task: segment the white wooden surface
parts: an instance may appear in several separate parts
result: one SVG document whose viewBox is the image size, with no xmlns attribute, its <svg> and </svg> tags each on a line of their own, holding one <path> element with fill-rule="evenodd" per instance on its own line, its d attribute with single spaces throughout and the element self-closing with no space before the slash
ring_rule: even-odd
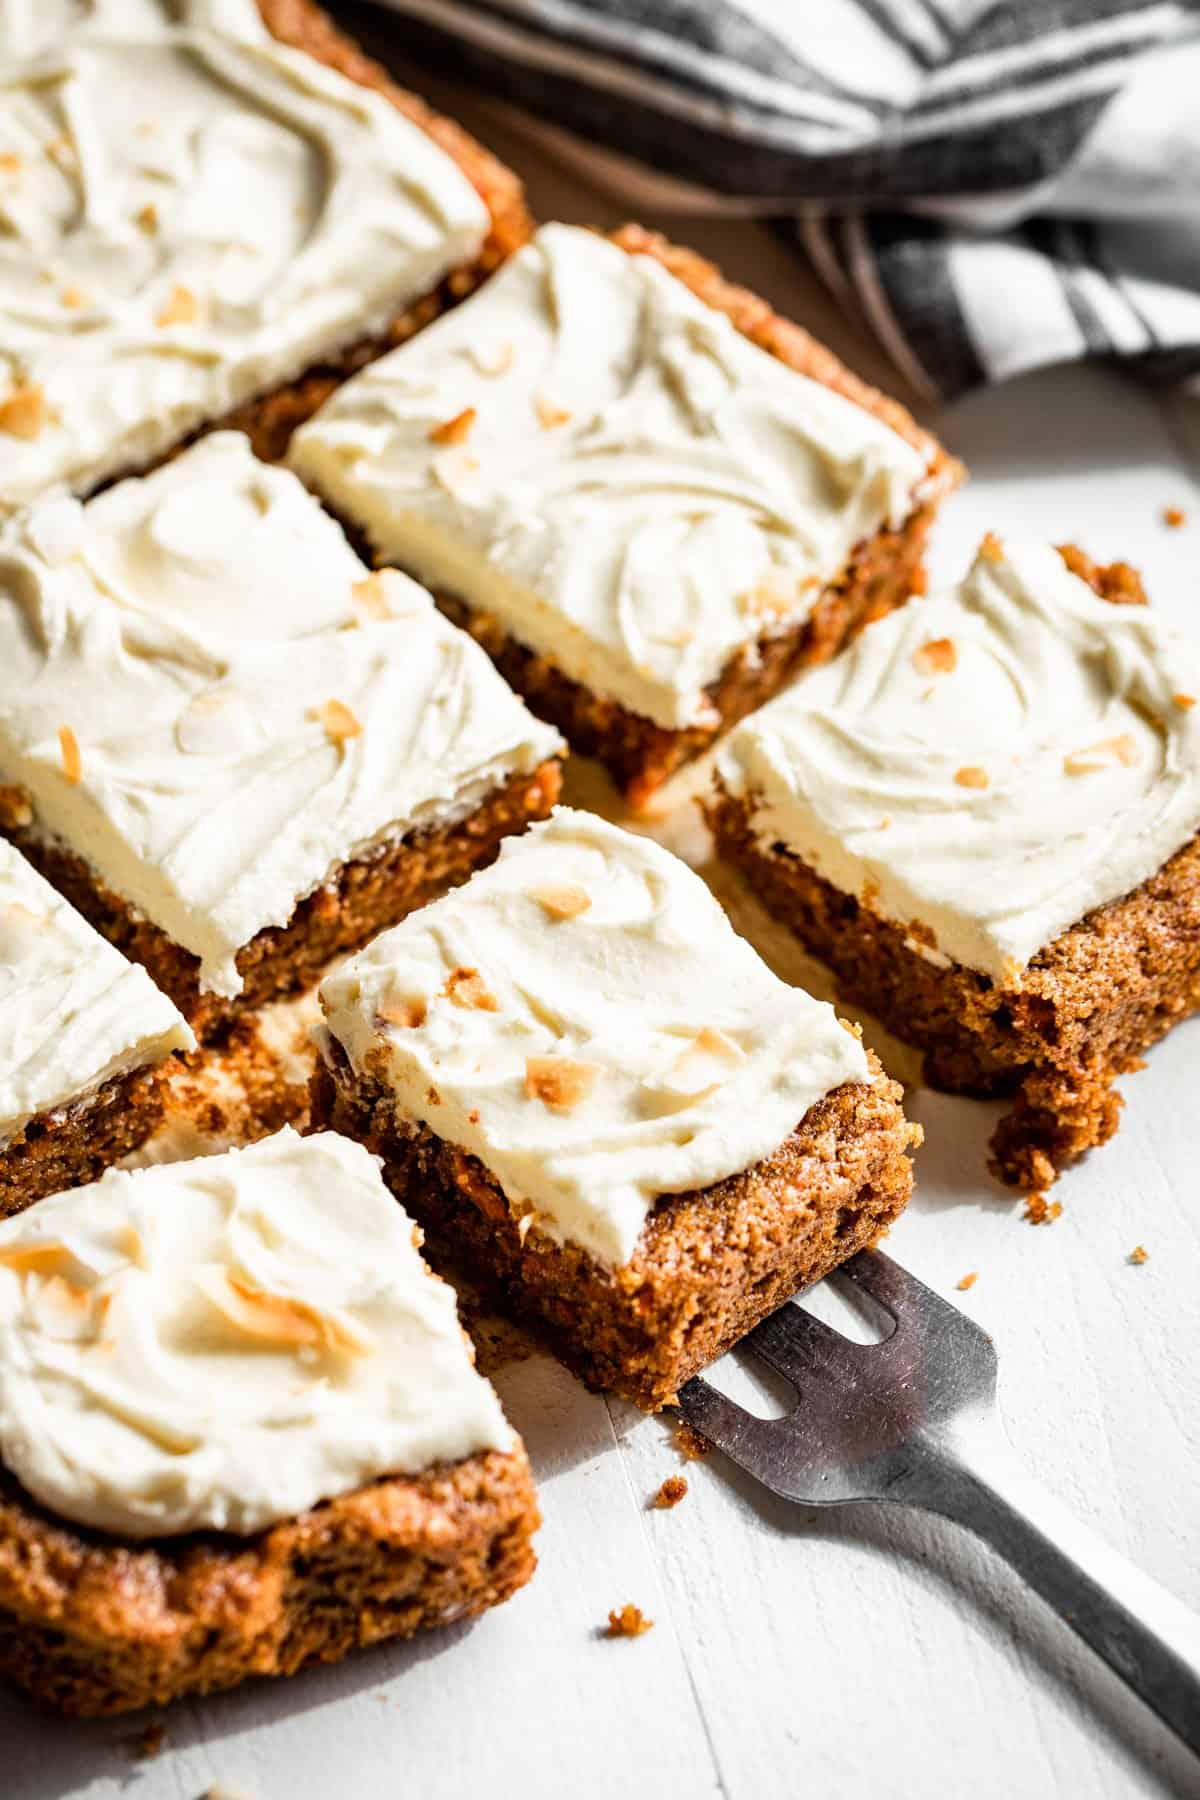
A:
<svg viewBox="0 0 1200 1800">
<path fill-rule="evenodd" d="M 638 1795 L 876 1797 L 994 1800 L 1200 1794 L 1200 1771 L 989 1555 L 947 1526 L 882 1509 L 802 1512 L 756 1492 L 717 1457 L 685 1466 L 691 1492 L 672 1513 L 646 1510 L 661 1479 L 681 1468 L 667 1424 L 587 1393 L 551 1362 L 512 1364 L 498 1381 L 537 1466 L 545 1515 L 539 1573 L 528 1590 L 488 1619 L 276 1685 L 263 1684 L 165 1713 L 166 1747 L 145 1763 L 130 1754 L 141 1719 L 64 1727 L 0 1697 L 0 1793 L 5 1799 L 196 1800 L 217 1782 L 262 1800 L 449 1800 L 483 1791 L 530 1800 Z M 914 1204 L 891 1238 L 892 1253 L 987 1325 L 999 1343 L 1004 1409 L 1015 1446 L 1062 1499 L 1173 1590 L 1200 1609 L 1200 1288 L 1200 1021 L 1178 1030 L 1127 1085 L 1128 1106 L 1118 1139 L 1059 1184 L 1063 1218 L 1036 1229 L 983 1172 L 994 1108 L 915 1091 L 909 1103 L 927 1130 Z M 1104 372 L 1063 369 L 968 399 L 935 422 L 974 472 L 938 534 L 935 567 L 953 573 L 984 528 L 1033 529 L 1142 566 L 1157 605 L 1200 632 L 1197 419 Z M 856 342 L 783 246 L 754 225 L 675 225 L 878 374 L 870 347 Z M 531 174 L 541 215 L 611 218 L 615 213 L 490 131 Z M 611 1605 L 637 1602 L 656 1626 L 638 1641 L 607 1642 L 598 1633 Z M 663 834 L 704 855 L 686 808 Z M 1168 532 L 1159 515 L 1170 502 L 1192 511 L 1189 527 Z M 760 1391 L 736 1364 L 720 1380 L 740 1394 Z M 757 928 L 752 904 L 734 895 L 737 922 Z M 1150 1253 L 1145 1267 L 1126 1261 L 1138 1242 Z M 980 1278 L 966 1295 L 954 1283 L 972 1269 Z"/>
</svg>

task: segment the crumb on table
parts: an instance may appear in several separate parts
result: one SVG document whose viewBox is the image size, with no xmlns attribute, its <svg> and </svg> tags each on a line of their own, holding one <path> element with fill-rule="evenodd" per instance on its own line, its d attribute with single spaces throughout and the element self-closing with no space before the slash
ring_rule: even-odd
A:
<svg viewBox="0 0 1200 1800">
<path fill-rule="evenodd" d="M 611 1638 L 634 1638 L 642 1635 L 652 1629 L 654 1622 L 646 1617 L 636 1605 L 627 1604 L 618 1609 L 610 1610 L 608 1617 L 608 1624 L 602 1635 Z"/>
<path fill-rule="evenodd" d="M 1163 508 L 1162 517 L 1164 524 L 1171 528 L 1180 528 L 1187 522 L 1187 515 L 1183 508 L 1176 505 L 1169 505 Z"/>
<path fill-rule="evenodd" d="M 1035 1192 L 1026 1196 L 1026 1207 L 1023 1216 L 1026 1221 L 1034 1225 L 1051 1223 L 1061 1216 L 1063 1209 L 1061 1201 L 1048 1202 L 1045 1193 Z"/>
<path fill-rule="evenodd" d="M 157 1756 L 165 1745 L 167 1733 L 164 1724 L 158 1721 L 150 1722 L 130 1740 L 130 1746 L 134 1757 L 138 1760 L 148 1760 Z"/>
<path fill-rule="evenodd" d="M 1148 1253 L 1142 1244 L 1137 1244 L 1130 1253 L 1127 1260 L 1131 1264 L 1135 1266 L 1140 1266 L 1144 1264 L 1148 1261 Z"/>
<path fill-rule="evenodd" d="M 711 1443 L 690 1425 L 681 1421 L 676 1427 L 673 1440 L 676 1450 L 687 1460 L 696 1460 L 707 1456 L 712 1448 Z"/>
<path fill-rule="evenodd" d="M 978 1271 L 971 1271 L 960 1278 L 956 1285 L 957 1291 L 966 1291 L 972 1288 L 975 1284 L 978 1278 Z"/>
<path fill-rule="evenodd" d="M 652 1509 L 667 1510 L 674 1508 L 688 1493 L 688 1483 L 685 1477 L 678 1475 L 672 1475 L 663 1480 L 651 1503 Z"/>
</svg>

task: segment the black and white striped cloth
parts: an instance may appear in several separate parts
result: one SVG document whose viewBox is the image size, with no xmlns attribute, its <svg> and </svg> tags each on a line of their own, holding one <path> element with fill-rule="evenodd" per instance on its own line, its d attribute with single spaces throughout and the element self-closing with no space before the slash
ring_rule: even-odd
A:
<svg viewBox="0 0 1200 1800">
<path fill-rule="evenodd" d="M 1200 379 L 1200 0 L 384 0 L 404 20 L 403 49 L 523 109 L 562 155 L 578 155 L 585 139 L 587 170 L 629 203 L 761 214 L 779 219 L 837 295 L 858 306 L 912 386 L 931 400 L 1049 363 L 1086 356 L 1118 357 L 1161 379 Z"/>
</svg>

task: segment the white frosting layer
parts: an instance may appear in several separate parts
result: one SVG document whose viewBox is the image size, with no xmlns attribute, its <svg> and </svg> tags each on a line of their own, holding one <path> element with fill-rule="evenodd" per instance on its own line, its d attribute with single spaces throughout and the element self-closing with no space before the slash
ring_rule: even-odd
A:
<svg viewBox="0 0 1200 1800">
<path fill-rule="evenodd" d="M 866 1052 L 829 1006 L 778 980 L 732 927 L 702 880 L 667 850 L 586 814 L 559 808 L 549 821 L 505 845 L 497 864 L 384 935 L 325 980 L 320 993 L 329 1028 L 356 1069 L 387 1080 L 401 1118 L 424 1120 L 438 1136 L 475 1154 L 497 1178 L 517 1216 L 536 1213 L 539 1229 L 613 1266 L 629 1262 L 656 1196 L 708 1187 L 776 1150 L 813 1104 L 838 1085 L 868 1078 Z"/>
<path fill-rule="evenodd" d="M 80 1099 L 114 1076 L 159 1061 L 174 1050 L 194 1048 L 193 1034 L 170 1000 L 155 987 L 147 975 L 102 939 L 6 841 L 0 839 L 0 1148 L 33 1117 Z"/>
<path fill-rule="evenodd" d="M 556 733 L 532 719 L 473 641 L 447 624 L 418 585 L 392 571 L 371 579 L 337 527 L 289 472 L 257 462 L 240 434 L 213 434 L 147 478 L 120 483 L 89 502 L 45 501 L 13 517 L 0 535 L 0 657 L 7 676 L 0 702 L 0 772 L 32 793 L 39 827 L 84 857 L 103 880 L 199 959 L 202 985 L 228 996 L 241 990 L 235 954 L 262 929 L 287 923 L 297 903 L 340 866 L 381 842 L 467 813 L 514 772 L 529 772 L 560 746 Z M 59 734 L 65 725 L 79 744 L 79 779 L 71 781 Z"/>
<path fill-rule="evenodd" d="M 383 1185 L 374 1157 L 335 1133 L 302 1138 L 287 1129 L 245 1150 L 130 1173 L 111 1170 L 97 1183 L 53 1198 L 0 1227 L 0 1457 L 34 1497 L 63 1517 L 128 1537 L 169 1535 L 206 1527 L 248 1534 L 384 1475 L 408 1475 L 488 1449 L 508 1450 L 514 1442 L 492 1387 L 477 1371 L 457 1317 L 454 1292 L 422 1262 L 411 1221 Z"/>
<path fill-rule="evenodd" d="M 553 658 L 568 676 L 671 729 L 709 720 L 713 708 L 704 691 L 740 646 L 808 614 L 822 585 L 838 575 L 857 541 L 908 516 L 927 467 L 920 453 L 866 411 L 760 350 L 649 256 L 633 256 L 583 229 L 550 224 L 471 300 L 343 386 L 293 441 L 292 466 L 367 532 L 382 554 L 493 615 L 521 642 Z M 429 434 L 470 408 L 476 414 L 463 441 L 446 445 Z"/>
<path fill-rule="evenodd" d="M 487 210 L 452 160 L 387 100 L 273 40 L 250 0 L 85 0 L 69 8 L 39 2 L 0 11 L 0 355 L 0 509 L 63 481 L 79 491 L 153 459 L 198 425 L 293 377 L 326 353 L 368 335 L 457 264 L 475 256 L 487 230 Z M 17 434 L 4 428 L 6 397 L 33 386 L 41 403 Z"/>
<path fill-rule="evenodd" d="M 918 602 L 872 627 L 846 652 L 748 720 L 730 738 L 718 764 L 726 786 L 751 798 L 755 831 L 765 846 L 783 845 L 843 891 L 859 894 L 870 884 L 872 906 L 888 919 L 931 927 L 941 953 L 998 981 L 1012 982 L 1041 948 L 1096 907 L 1125 895 L 1151 876 L 1200 828 L 1200 703 L 1200 649 L 1163 625 L 1150 609 L 1102 602 L 1047 544 L 1012 543 L 1000 558 L 983 551 L 961 587 Z"/>
</svg>

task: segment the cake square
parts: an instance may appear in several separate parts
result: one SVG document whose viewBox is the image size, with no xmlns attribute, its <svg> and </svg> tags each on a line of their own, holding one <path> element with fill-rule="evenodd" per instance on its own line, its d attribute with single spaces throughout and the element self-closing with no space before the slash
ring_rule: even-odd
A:
<svg viewBox="0 0 1200 1800">
<path fill-rule="evenodd" d="M 778 980 L 732 927 L 699 876 L 661 847 L 587 814 L 559 808 L 466 885 L 383 935 L 321 984 L 323 1063 L 314 1084 L 314 1114 L 381 1155 L 386 1182 L 429 1232 L 431 1244 L 544 1328 L 563 1359 L 587 1380 L 652 1410 L 786 1298 L 880 1235 L 911 1193 L 910 1147 L 920 1138 L 901 1113 L 900 1091 L 834 1010 Z"/>
<path fill-rule="evenodd" d="M 838 977 L 841 991 L 924 1051 L 928 1080 L 950 1091 L 1013 1099 L 992 1140 L 992 1169 L 1008 1183 L 1036 1190 L 1116 1129 L 1120 1103 L 1113 1080 L 1140 1065 L 1141 1053 L 1200 1002 L 1200 650 L 1156 619 L 1128 565 L 1097 566 L 1080 550 L 990 538 L 962 584 L 899 614 L 739 728 L 720 753 L 710 818 L 721 852 L 744 870 L 765 902 Z"/>
<path fill-rule="evenodd" d="M 365 535 L 379 558 L 411 571 L 486 645 L 511 683 L 580 750 L 597 755 L 636 802 L 809 662 L 827 657 L 857 626 L 902 602 L 919 582 L 922 547 L 934 509 L 961 471 L 903 410 L 856 379 L 826 350 L 699 258 L 633 226 L 608 239 L 579 228 L 550 223 L 468 304 L 346 384 L 292 442 L 291 466 Z"/>
<path fill-rule="evenodd" d="M 82 1715 L 111 1713 L 228 1687 L 252 1675 L 283 1675 L 375 1642 L 475 1615 L 523 1586 L 535 1566 L 531 1537 L 539 1521 L 528 1461 L 458 1322 L 454 1292 L 422 1262 L 419 1234 L 385 1189 L 375 1161 L 358 1146 L 330 1133 L 303 1139 L 287 1129 L 242 1151 L 104 1177 L 0 1227 L 0 1670 L 40 1705 Z"/>
<path fill-rule="evenodd" d="M 55 8 L 9 10 L 0 31 L 6 76 L 0 115 L 0 511 L 62 483 L 79 493 L 151 465 L 200 427 L 224 420 L 251 431 L 262 454 L 281 453 L 290 429 L 351 369 L 403 338 L 475 284 L 528 234 L 520 183 L 461 130 L 394 85 L 308 0 L 120 0 L 117 5 L 77 8 L 67 24 Z"/>
<path fill-rule="evenodd" d="M 501 836 L 549 810 L 557 790 L 560 740 L 511 693 L 479 647 L 440 617 L 427 593 L 394 571 L 371 575 L 292 473 L 257 461 L 241 434 L 214 433 L 147 477 L 126 480 L 83 504 L 63 496 L 14 513 L 0 534 L 0 646 L 9 680 L 0 703 L 0 778 L 20 789 L 22 809 L 6 827 L 34 862 L 103 933 L 147 969 L 205 1037 L 235 1012 L 311 983 L 332 956 L 361 942 L 490 856 Z"/>
<path fill-rule="evenodd" d="M 49 1193 L 93 1180 L 105 1167 L 139 1145 L 157 1126 L 163 1114 L 163 1089 L 173 1052 L 194 1049 L 194 1036 L 171 1001 L 81 918 L 10 844 L 0 839 L 0 1217 L 7 1217 Z"/>
</svg>

